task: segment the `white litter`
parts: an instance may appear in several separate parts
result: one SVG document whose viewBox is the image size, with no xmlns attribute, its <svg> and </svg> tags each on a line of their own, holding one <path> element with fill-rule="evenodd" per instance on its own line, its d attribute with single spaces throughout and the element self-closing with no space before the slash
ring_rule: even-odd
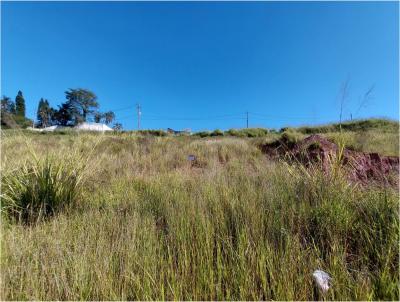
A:
<svg viewBox="0 0 400 302">
<path fill-rule="evenodd" d="M 332 279 L 329 274 L 321 270 L 315 270 L 313 273 L 313 278 L 317 285 L 323 293 L 326 293 L 329 289 L 331 285 L 330 282 Z"/>
</svg>

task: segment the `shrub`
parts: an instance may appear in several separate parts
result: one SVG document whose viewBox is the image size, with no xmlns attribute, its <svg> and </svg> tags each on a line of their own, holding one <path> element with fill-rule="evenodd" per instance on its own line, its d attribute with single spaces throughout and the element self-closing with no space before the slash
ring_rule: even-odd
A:
<svg viewBox="0 0 400 302">
<path fill-rule="evenodd" d="M 305 126 L 297 128 L 296 130 L 301 133 L 306 134 L 324 133 L 340 131 L 340 125 L 342 130 L 343 131 L 359 131 L 378 130 L 381 132 L 397 132 L 399 128 L 399 124 L 398 121 L 387 119 L 377 119 L 373 118 L 373 119 L 360 120 L 348 121 L 342 123 L 341 125 L 338 123 L 334 123 L 325 125 L 313 126 Z M 282 133 L 290 128 L 281 128 Z"/>
<path fill-rule="evenodd" d="M 79 195 L 82 178 L 83 166 L 76 162 L 62 161 L 49 157 L 42 160 L 36 160 L 29 164 L 25 164 L 21 167 L 3 176 L 2 181 L 1 212 L 8 218 L 26 223 L 30 223 L 38 221 L 43 218 L 52 216 L 71 204 L 77 201 Z"/>
<path fill-rule="evenodd" d="M 160 137 L 167 136 L 167 133 L 165 131 L 161 130 L 154 130 L 148 129 L 150 130 L 140 130 L 139 129 L 138 134 L 148 136 L 156 136 Z"/>
<path fill-rule="evenodd" d="M 197 132 L 193 135 L 196 136 L 197 136 L 201 137 L 201 138 L 210 136 L 210 132 L 208 131 L 199 131 L 201 132 Z"/>
<path fill-rule="evenodd" d="M 268 134 L 268 130 L 264 128 L 247 128 L 243 129 L 237 130 L 232 129 L 228 131 L 228 134 L 233 136 L 244 137 L 263 137 L 267 135 Z"/>
<path fill-rule="evenodd" d="M 224 134 L 221 130 L 217 129 L 215 130 L 209 134 L 211 135 L 209 136 L 223 136 Z"/>
<path fill-rule="evenodd" d="M 224 134 L 227 135 L 232 136 L 239 137 L 241 136 L 239 131 L 235 129 L 229 129 L 227 132 L 226 130 Z"/>
<path fill-rule="evenodd" d="M 283 141 L 288 147 L 292 146 L 299 141 L 301 137 L 302 136 L 297 133 L 292 131 L 286 131 L 281 134 L 281 141 Z"/>
</svg>

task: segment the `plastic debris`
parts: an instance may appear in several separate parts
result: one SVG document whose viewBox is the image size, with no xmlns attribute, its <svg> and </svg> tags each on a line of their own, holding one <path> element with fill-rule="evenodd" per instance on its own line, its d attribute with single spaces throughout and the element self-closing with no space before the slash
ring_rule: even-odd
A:
<svg viewBox="0 0 400 302">
<path fill-rule="evenodd" d="M 316 270 L 313 272 L 313 276 L 314 280 L 319 288 L 323 293 L 326 293 L 329 289 L 331 285 L 331 283 L 330 285 L 332 279 L 329 274 L 321 270 Z"/>
</svg>

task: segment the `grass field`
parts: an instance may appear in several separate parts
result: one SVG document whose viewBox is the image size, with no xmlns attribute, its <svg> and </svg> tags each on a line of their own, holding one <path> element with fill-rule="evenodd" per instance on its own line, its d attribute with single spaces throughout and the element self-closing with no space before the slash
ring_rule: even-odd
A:
<svg viewBox="0 0 400 302">
<path fill-rule="evenodd" d="M 255 138 L 237 137 L 203 137 L 194 136 L 170 137 L 139 136 L 134 133 L 106 134 L 39 134 L 10 130 L 2 132 L 2 153 L 1 300 L 303 300 L 399 300 L 399 193 L 394 188 L 372 187 L 365 188 L 350 183 L 339 173 L 327 177 L 317 170 L 306 170 L 301 167 L 268 160 L 257 147 L 260 142 L 277 138 L 280 134 L 274 133 Z M 345 142 L 359 150 L 379 152 L 388 155 L 397 155 L 399 148 L 399 132 L 372 130 L 344 132 Z M 332 288 L 325 294 L 320 293 L 313 284 L 312 271 L 321 269 L 333 276 Z M 31 201 L 39 202 L 46 199 L 50 207 L 33 208 L 13 213 Z M 339 132 L 327 131 L 326 136 L 338 139 Z M 187 157 L 192 154 L 198 158 L 193 166 Z"/>
</svg>

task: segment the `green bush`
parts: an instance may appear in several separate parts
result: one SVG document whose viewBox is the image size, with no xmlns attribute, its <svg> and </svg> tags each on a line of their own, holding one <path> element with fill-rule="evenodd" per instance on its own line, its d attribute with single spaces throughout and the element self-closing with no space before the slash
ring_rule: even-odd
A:
<svg viewBox="0 0 400 302">
<path fill-rule="evenodd" d="M 243 129 L 235 130 L 237 129 L 231 129 L 225 132 L 227 135 L 239 137 L 253 137 L 251 138 L 258 137 L 262 137 L 266 136 L 269 132 L 267 129 L 263 128 L 247 128 Z"/>
<path fill-rule="evenodd" d="M 386 119 L 366 119 L 364 120 L 356 120 L 343 122 L 341 125 L 338 123 L 334 123 L 325 125 L 315 126 L 305 126 L 297 128 L 296 130 L 301 133 L 306 134 L 324 133 L 340 131 L 340 127 L 344 131 L 359 131 L 378 130 L 381 132 L 397 132 L 399 129 L 399 122 L 394 120 Z M 282 128 L 281 132 L 285 131 L 289 128 Z"/>
<path fill-rule="evenodd" d="M 137 131 L 138 134 L 146 136 L 156 136 L 161 137 L 169 135 L 163 130 L 154 130 L 148 129 L 150 130 L 141 130 Z"/>
<path fill-rule="evenodd" d="M 42 160 L 36 160 L 12 171 L 3 176 L 2 181 L 1 212 L 8 219 L 27 223 L 31 223 L 52 216 L 71 204 L 77 201 L 79 194 L 82 177 L 83 168 L 79 163 L 47 157 Z"/>
<path fill-rule="evenodd" d="M 202 131 L 194 133 L 194 136 L 198 136 L 202 138 L 210 136 L 210 132 L 208 131 Z"/>
<path fill-rule="evenodd" d="M 286 145 L 290 147 L 291 146 L 298 142 L 301 138 L 301 135 L 293 131 L 286 131 L 282 133 L 281 136 L 280 140 L 282 140 Z"/>
<path fill-rule="evenodd" d="M 209 136 L 223 136 L 224 134 L 221 130 L 217 129 L 215 130 L 209 134 L 211 135 Z"/>
<path fill-rule="evenodd" d="M 241 135 L 240 131 L 235 129 L 230 129 L 226 131 L 225 132 L 224 134 L 228 136 L 231 136 L 240 137 Z"/>
</svg>

